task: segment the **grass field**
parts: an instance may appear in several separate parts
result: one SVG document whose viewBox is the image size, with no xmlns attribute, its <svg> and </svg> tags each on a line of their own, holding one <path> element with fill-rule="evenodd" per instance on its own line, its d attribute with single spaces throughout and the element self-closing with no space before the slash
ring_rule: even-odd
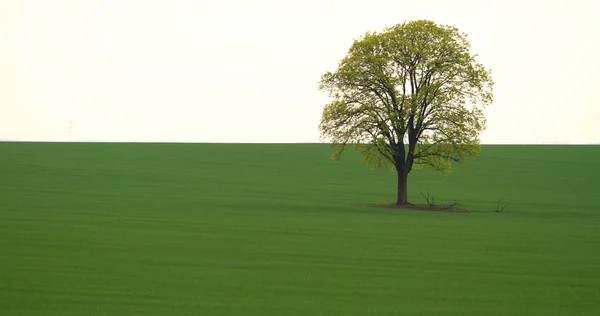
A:
<svg viewBox="0 0 600 316">
<path fill-rule="evenodd" d="M 442 203 L 457 200 L 472 212 L 467 214 L 393 210 L 363 205 L 394 201 L 395 177 L 391 172 L 372 172 L 351 152 L 336 164 L 329 162 L 330 147 L 323 145 L 15 143 L 0 143 L 0 315 L 514 315 L 600 315 L 600 146 L 485 146 L 481 154 L 447 178 L 421 170 L 410 175 L 409 196 L 413 202 L 424 203 L 420 191 L 428 192 Z M 509 204 L 503 213 L 492 212 L 501 197 Z"/>
</svg>

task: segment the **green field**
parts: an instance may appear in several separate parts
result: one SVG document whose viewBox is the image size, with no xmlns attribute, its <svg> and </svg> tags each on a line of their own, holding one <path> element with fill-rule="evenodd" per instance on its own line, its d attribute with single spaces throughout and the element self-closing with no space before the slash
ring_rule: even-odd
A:
<svg viewBox="0 0 600 316">
<path fill-rule="evenodd" d="M 0 143 L 0 315 L 459 315 L 600 315 L 600 146 L 484 146 L 481 154 L 446 178 L 423 170 L 410 175 L 409 196 L 415 203 L 425 203 L 419 192 L 429 192 L 440 204 L 457 200 L 470 210 L 469 214 L 414 211 L 377 208 L 364 205 L 394 201 L 395 177 L 391 171 L 371 172 L 352 151 L 335 164 L 330 161 L 328 145 L 162 144 Z M 492 212 L 501 197 L 509 204 L 503 213 Z"/>
</svg>

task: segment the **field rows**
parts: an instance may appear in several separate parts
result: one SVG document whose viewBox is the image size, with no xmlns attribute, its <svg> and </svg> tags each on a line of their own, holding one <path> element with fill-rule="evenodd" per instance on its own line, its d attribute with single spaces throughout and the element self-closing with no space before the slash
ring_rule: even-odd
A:
<svg viewBox="0 0 600 316">
<path fill-rule="evenodd" d="M 472 212 L 465 214 L 407 211 L 370 207 L 365 205 L 394 201 L 394 173 L 371 171 L 351 152 L 338 163 L 329 162 L 330 149 L 327 145 L 157 144 L 0 143 L 0 315 L 513 315 L 596 315 L 600 307 L 600 216 L 597 193 L 600 186 L 600 146 L 484 146 L 481 156 L 458 168 L 449 178 L 420 171 L 410 175 L 409 198 L 423 204 L 422 192 L 428 192 L 441 202 L 459 201 Z M 509 203 L 503 213 L 492 212 L 501 197 Z"/>
</svg>

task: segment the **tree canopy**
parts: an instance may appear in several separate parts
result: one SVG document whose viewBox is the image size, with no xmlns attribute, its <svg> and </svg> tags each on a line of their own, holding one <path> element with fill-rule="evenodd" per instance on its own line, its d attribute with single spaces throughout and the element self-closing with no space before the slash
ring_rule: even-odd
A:
<svg viewBox="0 0 600 316">
<path fill-rule="evenodd" d="M 321 136 L 332 143 L 335 149 L 332 159 L 337 160 L 347 146 L 355 146 L 366 162 L 374 164 L 377 168 L 393 166 L 398 174 L 398 191 L 397 204 L 407 204 L 407 178 L 410 171 L 415 168 L 429 167 L 443 173 L 450 173 L 452 162 L 463 163 L 468 156 L 475 155 L 480 151 L 479 135 L 485 128 L 484 107 L 493 101 L 491 71 L 476 61 L 476 55 L 471 54 L 466 34 L 451 26 L 437 24 L 426 19 L 402 23 L 385 29 L 381 32 L 368 32 L 354 42 L 335 72 L 327 72 L 322 76 L 319 87 L 323 91 L 328 92 L 332 100 L 324 109 L 319 127 Z"/>
</svg>

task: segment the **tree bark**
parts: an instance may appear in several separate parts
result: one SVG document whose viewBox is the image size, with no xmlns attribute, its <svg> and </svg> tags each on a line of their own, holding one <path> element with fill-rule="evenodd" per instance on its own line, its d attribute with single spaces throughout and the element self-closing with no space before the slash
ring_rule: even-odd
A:
<svg viewBox="0 0 600 316">
<path fill-rule="evenodd" d="M 408 204 L 407 193 L 407 176 L 408 174 L 402 170 L 397 170 L 398 177 L 397 188 L 397 198 L 396 205 L 406 205 Z"/>
</svg>

